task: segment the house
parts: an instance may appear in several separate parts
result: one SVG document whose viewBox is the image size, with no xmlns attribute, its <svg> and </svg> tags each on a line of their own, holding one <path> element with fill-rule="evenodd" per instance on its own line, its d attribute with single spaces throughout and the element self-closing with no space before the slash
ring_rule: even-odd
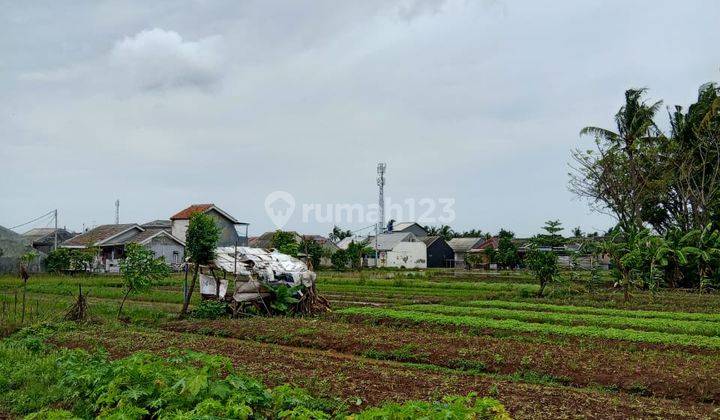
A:
<svg viewBox="0 0 720 420">
<path fill-rule="evenodd" d="M 468 251 L 468 253 L 477 255 L 479 258 L 479 264 L 482 268 L 489 269 L 495 268 L 491 264 L 490 256 L 485 252 L 490 249 L 494 249 L 497 250 L 499 246 L 499 237 L 491 237 L 478 244 Z"/>
<path fill-rule="evenodd" d="M 98 254 L 95 267 L 104 272 L 119 272 L 119 263 L 124 257 L 126 244 L 137 243 L 143 245 L 152 251 L 157 258 L 162 258 L 172 267 L 176 269 L 182 264 L 184 253 L 185 243 L 164 229 L 145 228 L 137 224 L 113 224 L 111 225 L 101 225 L 84 233 L 63 242 L 60 246 L 66 248 L 74 248 L 78 249 L 97 248 Z"/>
<path fill-rule="evenodd" d="M 453 238 L 447 243 L 452 248 L 454 253 L 453 266 L 457 268 L 461 268 L 465 267 L 465 257 L 468 252 L 482 243 L 486 239 L 477 237 L 468 237 L 464 238 Z"/>
<path fill-rule="evenodd" d="M 428 236 L 428 233 L 425 228 L 417 223 L 413 222 L 394 222 L 388 224 L 388 233 L 394 232 L 411 233 L 418 238 L 422 238 Z"/>
<path fill-rule="evenodd" d="M 420 240 L 411 233 L 395 232 L 393 233 L 385 233 L 377 235 L 377 241 L 375 236 L 345 238 L 336 245 L 341 249 L 347 249 L 351 242 L 357 243 L 362 242 L 366 243 L 368 247 L 378 250 L 378 266 L 381 267 L 427 268 L 427 250 L 424 242 Z M 372 257 L 368 262 L 369 265 L 377 265 Z"/>
<path fill-rule="evenodd" d="M 215 205 L 211 203 L 207 204 L 193 204 L 170 217 L 171 223 L 171 235 L 185 242 L 190 216 L 195 213 L 205 213 L 212 217 L 216 222 L 217 226 L 221 229 L 221 233 L 218 246 L 248 246 L 248 223 L 240 222 L 232 216 Z"/>
<path fill-rule="evenodd" d="M 325 252 L 326 255 L 331 255 L 340 248 L 327 238 L 321 235 L 302 235 L 294 231 L 287 231 L 294 236 L 293 237 L 298 244 L 302 244 L 303 239 L 312 240 L 318 243 Z M 266 232 L 259 236 L 249 238 L 249 246 L 256 248 L 271 249 L 273 246 L 273 238 L 276 232 L 272 231 L 273 232 Z M 320 266 L 330 266 L 331 262 L 329 257 L 323 256 L 320 261 Z M 298 257 L 302 259 L 305 257 L 304 250 L 300 249 Z"/>
<path fill-rule="evenodd" d="M 33 247 L 37 251 L 47 254 L 54 249 L 56 243 L 58 244 L 73 237 L 76 235 L 64 229 L 46 228 L 35 228 L 26 232 L 21 235 L 23 240 L 27 244 Z"/>
<path fill-rule="evenodd" d="M 425 243 L 427 255 L 427 268 L 442 268 L 447 267 L 453 263 L 454 256 L 454 252 L 442 236 L 427 236 L 420 239 Z"/>
<path fill-rule="evenodd" d="M 146 229 L 161 229 L 165 230 L 169 233 L 172 233 L 172 220 L 167 220 L 159 219 L 157 220 L 151 221 L 143 224 L 140 226 Z"/>
<path fill-rule="evenodd" d="M 327 267 L 332 265 L 330 256 L 336 252 L 340 248 L 328 238 L 321 235 L 303 235 L 303 238 L 310 240 L 313 240 L 320 245 L 323 250 L 323 256 L 320 260 L 320 266 Z M 303 250 L 300 251 L 303 252 Z"/>
<path fill-rule="evenodd" d="M 273 239 L 276 231 L 269 231 L 271 232 L 266 232 L 259 236 L 250 238 L 249 242 L 249 246 L 256 248 L 269 249 L 273 248 Z M 293 231 L 286 232 L 292 234 L 295 240 L 299 245 L 302 241 L 303 237 L 298 233 Z"/>
<path fill-rule="evenodd" d="M 22 236 L 11 230 L 0 226 L 0 274 L 7 273 L 17 273 L 20 262 L 20 257 L 27 252 L 32 251 L 32 247 L 25 242 Z M 39 271 L 39 267 L 37 266 L 30 267 L 31 271 Z"/>
</svg>

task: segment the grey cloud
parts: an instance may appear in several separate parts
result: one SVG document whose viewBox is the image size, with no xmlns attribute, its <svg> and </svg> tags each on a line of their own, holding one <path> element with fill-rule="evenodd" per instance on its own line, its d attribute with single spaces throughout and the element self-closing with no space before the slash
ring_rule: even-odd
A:
<svg viewBox="0 0 720 420">
<path fill-rule="evenodd" d="M 173 1 L 129 2 L 48 3 L 42 9 L 31 2 L 10 2 L 0 17 L 0 89 L 0 143 L 4 168 L 0 181 L 0 225 L 15 225 L 55 207 L 60 208 L 62 223 L 77 229 L 84 223 L 112 221 L 114 199 L 122 200 L 122 220 L 141 221 L 167 216 L 191 201 L 214 201 L 252 224 L 253 233 L 273 228 L 263 209 L 264 197 L 273 190 L 288 190 L 301 203 L 369 203 L 376 200 L 375 166 L 380 159 L 388 162 L 388 194 L 396 202 L 405 198 L 450 197 L 457 199 L 456 229 L 510 227 L 522 235 L 535 233 L 544 220 L 558 217 L 568 226 L 604 229 L 613 221 L 589 212 L 585 203 L 574 201 L 566 189 L 568 150 L 581 142 L 576 133 L 585 124 L 609 126 L 626 87 L 649 86 L 652 97 L 687 105 L 702 82 L 718 79 L 717 58 L 708 52 L 720 42 L 720 31 L 707 31 L 720 17 L 720 3 L 700 0 L 695 8 L 673 2 L 573 1 L 544 2 L 368 0 L 359 2 L 254 0 L 238 2 Z M 308 232 L 327 232 L 328 224 L 303 224 L 294 218 L 287 227 Z M 638 21 L 656 23 L 638 30 Z"/>
<path fill-rule="evenodd" d="M 162 89 L 185 86 L 194 86 L 203 87 L 214 84 L 221 78 L 224 61 L 222 54 L 222 36 L 213 36 L 194 41 L 185 40 L 175 31 L 153 28 L 122 39 L 115 44 L 110 54 L 112 64 L 116 66 L 120 72 L 126 72 L 142 89 Z"/>
</svg>

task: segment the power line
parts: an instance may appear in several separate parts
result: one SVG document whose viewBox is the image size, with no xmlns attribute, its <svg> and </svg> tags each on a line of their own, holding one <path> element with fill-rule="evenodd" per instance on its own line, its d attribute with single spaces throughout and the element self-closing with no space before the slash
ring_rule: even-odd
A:
<svg viewBox="0 0 720 420">
<path fill-rule="evenodd" d="M 54 214 L 56 210 L 54 210 L 36 218 L 29 221 L 10 228 L 10 230 L 14 230 L 15 229 L 32 223 L 42 219 L 43 218 Z"/>
</svg>

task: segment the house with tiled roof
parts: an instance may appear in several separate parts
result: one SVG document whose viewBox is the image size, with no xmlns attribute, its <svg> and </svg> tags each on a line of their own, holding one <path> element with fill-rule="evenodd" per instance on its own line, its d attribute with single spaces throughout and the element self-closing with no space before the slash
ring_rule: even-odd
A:
<svg viewBox="0 0 720 420">
<path fill-rule="evenodd" d="M 220 246 L 248 246 L 248 231 L 249 223 L 241 222 L 211 202 L 206 204 L 193 204 L 182 210 L 170 217 L 171 225 L 171 232 L 173 236 L 185 241 L 190 217 L 195 213 L 203 213 L 212 217 L 215 221 L 217 226 L 222 230 L 218 244 Z"/>
<path fill-rule="evenodd" d="M 96 248 L 98 252 L 95 267 L 104 272 L 119 272 L 119 262 L 124 258 L 126 246 L 131 243 L 136 243 L 144 246 L 151 250 L 157 258 L 162 258 L 172 267 L 178 269 L 183 260 L 185 245 L 184 241 L 174 236 L 165 229 L 146 227 L 136 224 L 113 224 L 109 225 L 101 225 L 61 243 L 60 247 L 81 249 Z"/>
</svg>

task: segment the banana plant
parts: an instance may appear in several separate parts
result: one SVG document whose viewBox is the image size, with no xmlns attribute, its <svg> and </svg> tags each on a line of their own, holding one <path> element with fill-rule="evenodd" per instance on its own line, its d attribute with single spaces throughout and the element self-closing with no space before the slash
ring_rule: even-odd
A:
<svg viewBox="0 0 720 420">
<path fill-rule="evenodd" d="M 689 257 L 689 261 L 696 266 L 699 282 L 700 291 L 704 290 L 706 286 L 710 285 L 717 275 L 717 269 L 720 262 L 720 231 L 713 229 L 711 223 L 701 229 L 690 231 L 685 237 L 684 243 L 687 244 L 682 249 L 686 256 Z"/>
</svg>

